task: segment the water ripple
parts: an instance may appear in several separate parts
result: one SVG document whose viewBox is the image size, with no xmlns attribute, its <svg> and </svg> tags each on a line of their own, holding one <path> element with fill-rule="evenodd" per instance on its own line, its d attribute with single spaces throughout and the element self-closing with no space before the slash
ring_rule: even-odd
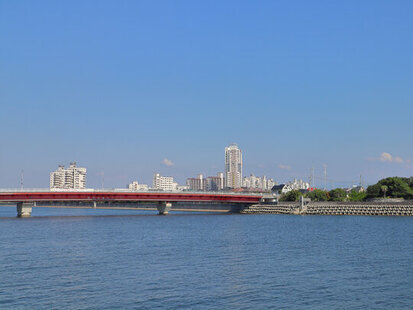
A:
<svg viewBox="0 0 413 310">
<path fill-rule="evenodd" d="M 5 217 L 0 207 L 0 308 L 13 309 L 255 309 L 412 309 L 413 226 L 411 218 L 286 216 L 266 215 L 185 215 L 159 216 L 101 211 L 91 216 L 91 210 L 66 210 L 68 217 L 58 217 L 53 209 L 36 209 L 37 214 L 46 216 L 23 220 Z"/>
</svg>

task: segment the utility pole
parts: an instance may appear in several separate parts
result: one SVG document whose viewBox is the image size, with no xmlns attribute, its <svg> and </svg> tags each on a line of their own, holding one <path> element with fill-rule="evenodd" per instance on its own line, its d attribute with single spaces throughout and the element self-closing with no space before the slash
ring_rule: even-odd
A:
<svg viewBox="0 0 413 310">
<path fill-rule="evenodd" d="M 102 171 L 101 174 L 101 187 L 103 190 L 104 186 L 104 171 Z"/>
<path fill-rule="evenodd" d="M 20 187 L 22 191 L 24 187 L 24 170 L 21 170 L 20 181 Z"/>
<path fill-rule="evenodd" d="M 323 168 L 324 180 L 324 190 L 327 190 L 327 165 L 325 164 L 323 164 Z"/>
<path fill-rule="evenodd" d="M 310 187 L 314 188 L 314 162 L 313 165 L 310 171 L 310 175 L 309 179 Z"/>
</svg>

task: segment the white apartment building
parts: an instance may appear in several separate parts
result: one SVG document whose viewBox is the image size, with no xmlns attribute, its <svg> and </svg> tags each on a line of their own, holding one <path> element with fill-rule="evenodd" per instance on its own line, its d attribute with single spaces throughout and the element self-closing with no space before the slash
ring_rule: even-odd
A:
<svg viewBox="0 0 413 310">
<path fill-rule="evenodd" d="M 86 189 L 86 168 L 77 167 L 76 162 L 72 162 L 66 170 L 63 165 L 59 165 L 57 170 L 50 173 L 50 190 L 67 189 Z"/>
<path fill-rule="evenodd" d="M 225 173 L 226 187 L 233 188 L 238 188 L 242 187 L 242 153 L 236 144 L 232 144 L 225 148 Z"/>
<path fill-rule="evenodd" d="M 177 190 L 178 186 L 178 185 L 175 181 L 174 183 L 173 177 L 167 176 L 168 177 L 162 176 L 159 173 L 155 173 L 153 177 L 153 182 L 152 189 L 167 191 L 173 191 Z"/>
<path fill-rule="evenodd" d="M 147 191 L 149 190 L 149 186 L 146 184 L 139 184 L 138 181 L 133 181 L 132 183 L 128 184 L 128 189 L 131 191 Z"/>
<path fill-rule="evenodd" d="M 220 172 L 216 175 L 218 176 L 211 176 L 206 178 L 206 187 L 208 191 L 218 191 L 223 190 L 224 186 L 225 188 L 225 183 L 224 174 L 221 172 Z"/>
<path fill-rule="evenodd" d="M 196 178 L 188 178 L 187 177 L 186 184 L 190 190 L 199 191 L 203 191 L 207 190 L 207 182 L 205 178 L 204 179 L 203 174 L 199 174 Z"/>
<path fill-rule="evenodd" d="M 252 174 L 248 177 L 244 177 L 243 180 L 243 187 L 250 188 L 265 190 L 271 190 L 271 189 L 276 183 L 272 178 L 268 179 L 267 180 L 266 176 L 261 177 L 257 177 L 253 174 Z"/>
<path fill-rule="evenodd" d="M 306 189 L 310 188 L 310 183 L 304 181 L 300 179 L 301 180 L 294 179 L 294 181 L 286 183 L 291 187 L 292 190 L 308 190 Z"/>
<path fill-rule="evenodd" d="M 188 178 L 186 181 L 189 190 L 198 191 L 218 191 L 222 190 L 225 186 L 224 179 L 224 174 L 221 172 L 214 176 L 210 176 L 206 178 L 205 179 L 203 174 L 199 174 L 196 178 Z"/>
</svg>

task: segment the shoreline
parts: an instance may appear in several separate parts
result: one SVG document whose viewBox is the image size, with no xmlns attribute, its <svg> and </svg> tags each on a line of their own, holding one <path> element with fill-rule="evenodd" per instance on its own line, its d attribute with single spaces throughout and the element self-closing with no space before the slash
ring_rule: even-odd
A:
<svg viewBox="0 0 413 310">
<path fill-rule="evenodd" d="M 371 216 L 375 215 L 380 216 L 413 216 L 413 201 L 396 202 L 309 202 L 308 204 L 302 205 L 298 202 L 280 202 L 276 204 L 256 204 L 248 207 L 241 211 L 242 214 L 283 214 L 306 215 L 362 215 Z"/>
</svg>

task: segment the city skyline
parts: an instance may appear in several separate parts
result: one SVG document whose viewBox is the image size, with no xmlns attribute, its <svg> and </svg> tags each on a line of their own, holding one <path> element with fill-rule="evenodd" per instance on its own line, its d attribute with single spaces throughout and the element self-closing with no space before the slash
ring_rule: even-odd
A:
<svg viewBox="0 0 413 310">
<path fill-rule="evenodd" d="M 74 161 L 88 168 L 88 185 L 100 188 L 104 172 L 105 188 L 128 184 L 138 177 L 140 182 L 150 184 L 154 172 L 173 176 L 182 185 L 187 177 L 201 174 L 212 176 L 222 169 L 222 148 L 235 140 L 249 156 L 243 165 L 244 174 L 266 175 L 281 183 L 297 178 L 307 180 L 311 169 L 315 167 L 316 185 L 323 186 L 323 165 L 327 166 L 328 178 L 337 182 L 358 182 L 361 174 L 365 184 L 372 184 L 387 176 L 413 176 L 412 116 L 413 112 L 413 43 L 409 39 L 413 25 L 410 15 L 413 5 L 410 1 L 390 2 L 386 1 L 344 2 L 338 4 L 264 1 L 259 4 L 228 1 L 218 4 L 184 1 L 179 3 L 129 2 L 124 5 L 111 1 L 76 3 L 56 3 L 52 1 L 2 1 L 0 5 L 0 34 L 4 43 L 0 55 L 0 106 L 0 129 L 2 133 L 0 151 L 0 188 L 20 187 L 23 170 L 25 187 L 48 187 L 48 175 L 58 164 Z"/>
<path fill-rule="evenodd" d="M 285 177 L 279 177 L 271 175 L 265 172 L 265 167 L 258 165 L 256 170 L 263 172 L 257 174 L 255 170 L 245 174 L 241 174 L 240 184 L 244 184 L 245 177 L 257 176 L 269 177 L 279 184 L 288 183 L 296 179 L 310 182 L 314 172 L 314 177 L 313 184 L 315 188 L 351 187 L 353 185 L 361 185 L 366 186 L 373 183 L 366 180 L 362 174 L 353 176 L 352 179 L 342 180 L 340 177 L 327 175 L 327 165 L 322 163 L 317 166 L 313 163 L 307 170 L 307 175 L 293 174 L 296 172 L 288 165 L 277 165 L 280 171 L 292 172 Z M 101 168 L 94 171 L 91 178 L 93 180 L 90 184 L 89 188 L 119 188 L 138 180 L 140 184 L 146 184 L 153 185 L 153 176 L 163 170 L 160 174 L 174 178 L 176 185 L 183 186 L 190 177 L 179 170 L 175 163 L 178 161 L 164 158 L 156 170 L 149 173 L 149 177 L 142 175 L 133 175 L 129 173 L 121 178 L 117 177 L 111 179 L 111 176 L 105 176 L 105 169 Z M 367 160 L 390 164 L 410 164 L 410 160 L 406 161 L 399 157 L 395 157 L 388 153 L 384 152 L 378 158 L 368 158 Z M 21 170 L 16 179 L 18 184 L 14 186 L 3 186 L 3 188 L 16 188 L 21 187 L 30 188 L 40 188 L 49 186 L 28 186 L 25 182 L 24 170 Z M 213 171 L 209 176 L 215 175 L 221 169 L 216 165 L 211 165 L 209 169 L 204 167 L 195 168 L 194 170 L 198 176 L 204 174 L 203 171 Z M 236 143 L 232 143 L 224 149 L 226 153 L 229 147 L 234 146 L 238 147 Z M 35 180 L 39 184 L 44 184 L 45 180 Z M 222 164 L 222 170 L 225 174 L 226 165 Z M 58 164 L 59 168 L 63 166 L 61 160 Z M 50 171 L 41 173 L 50 175 Z M 124 185 L 120 180 L 125 180 Z M 241 167 L 242 165 L 242 155 L 241 153 Z M 70 163 L 76 165 L 76 161 Z M 90 174 L 88 172 L 88 180 Z"/>
<path fill-rule="evenodd" d="M 316 177 L 314 171 L 314 166 L 312 167 L 308 182 L 305 180 L 295 178 L 292 180 L 278 182 L 272 178 L 268 178 L 264 175 L 260 177 L 251 172 L 249 176 L 243 175 L 242 169 L 243 163 L 241 150 L 236 143 L 232 143 L 225 147 L 225 172 L 217 172 L 217 176 L 210 176 L 206 177 L 201 173 L 194 177 L 187 177 L 185 183 L 179 184 L 172 175 L 164 176 L 158 172 L 154 172 L 152 178 L 152 186 L 148 184 L 142 183 L 142 179 L 134 175 L 134 180 L 127 184 L 126 188 L 133 191 L 145 191 L 151 189 L 155 190 L 178 191 L 188 190 L 209 191 L 218 191 L 226 189 L 235 189 L 244 188 L 248 189 L 269 190 L 275 185 L 281 184 L 290 186 L 294 189 L 322 188 L 327 189 L 335 187 L 350 188 L 357 185 L 362 187 L 369 185 L 363 182 L 362 175 L 360 175 L 359 184 L 355 181 L 339 182 L 327 178 L 327 166 L 323 165 L 324 177 Z M 59 165 L 57 170 L 50 173 L 50 190 L 67 189 L 86 189 L 86 168 L 77 167 L 77 162 L 71 162 L 67 170 L 63 165 Z M 164 158 L 163 163 L 167 166 L 174 166 L 173 161 Z M 104 188 L 104 174 L 102 171 L 101 175 L 102 179 L 101 188 Z M 21 188 L 24 187 L 22 174 L 21 179 Z M 320 181 L 317 183 L 316 179 L 322 179 L 322 186 Z M 122 187 L 118 184 L 115 188 L 121 189 Z"/>
<path fill-rule="evenodd" d="M 21 0 L 0 0 L 0 254 L 0 309 L 208 309 L 413 309 L 412 287 L 413 247 L 413 64 L 413 0 L 312 0 L 227 0 L 223 1 L 107 0 L 91 1 Z"/>
</svg>

